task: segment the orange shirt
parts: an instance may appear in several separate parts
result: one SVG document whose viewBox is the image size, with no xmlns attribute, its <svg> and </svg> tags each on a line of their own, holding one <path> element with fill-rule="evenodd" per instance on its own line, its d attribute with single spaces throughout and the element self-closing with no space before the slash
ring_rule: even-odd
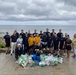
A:
<svg viewBox="0 0 76 75">
<path fill-rule="evenodd" d="M 39 45 L 38 44 L 41 40 L 40 36 L 36 36 L 35 39 L 35 45 Z"/>
<path fill-rule="evenodd" d="M 30 46 L 34 45 L 34 37 L 29 37 L 28 40 L 28 45 Z"/>
</svg>

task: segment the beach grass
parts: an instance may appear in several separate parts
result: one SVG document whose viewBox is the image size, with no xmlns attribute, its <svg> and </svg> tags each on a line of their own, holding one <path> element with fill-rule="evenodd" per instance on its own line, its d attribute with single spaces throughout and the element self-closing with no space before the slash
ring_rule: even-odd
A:
<svg viewBox="0 0 76 75">
<path fill-rule="evenodd" d="M 5 48 L 5 44 L 2 42 L 0 42 L 0 48 Z"/>
</svg>

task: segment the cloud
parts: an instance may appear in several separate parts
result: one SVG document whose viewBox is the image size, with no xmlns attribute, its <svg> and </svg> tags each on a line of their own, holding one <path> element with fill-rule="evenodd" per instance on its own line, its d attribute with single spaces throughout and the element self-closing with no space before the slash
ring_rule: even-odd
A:
<svg viewBox="0 0 76 75">
<path fill-rule="evenodd" d="M 17 21 L 34 20 L 76 20 L 76 1 L 74 0 L 0 0 L 0 20 Z"/>
</svg>

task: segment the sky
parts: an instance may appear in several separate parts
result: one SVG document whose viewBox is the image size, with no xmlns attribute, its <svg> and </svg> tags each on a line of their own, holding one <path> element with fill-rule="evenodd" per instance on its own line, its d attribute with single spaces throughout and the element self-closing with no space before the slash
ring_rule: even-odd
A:
<svg viewBox="0 0 76 75">
<path fill-rule="evenodd" d="M 0 25 L 75 25 L 76 23 L 76 0 L 0 0 Z"/>
</svg>

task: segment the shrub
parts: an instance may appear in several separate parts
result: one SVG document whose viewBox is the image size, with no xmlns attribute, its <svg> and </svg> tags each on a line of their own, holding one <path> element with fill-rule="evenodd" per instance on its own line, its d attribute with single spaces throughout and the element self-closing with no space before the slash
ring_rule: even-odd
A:
<svg viewBox="0 0 76 75">
<path fill-rule="evenodd" d="M 5 44 L 2 42 L 0 42 L 0 48 L 5 48 Z"/>
</svg>

